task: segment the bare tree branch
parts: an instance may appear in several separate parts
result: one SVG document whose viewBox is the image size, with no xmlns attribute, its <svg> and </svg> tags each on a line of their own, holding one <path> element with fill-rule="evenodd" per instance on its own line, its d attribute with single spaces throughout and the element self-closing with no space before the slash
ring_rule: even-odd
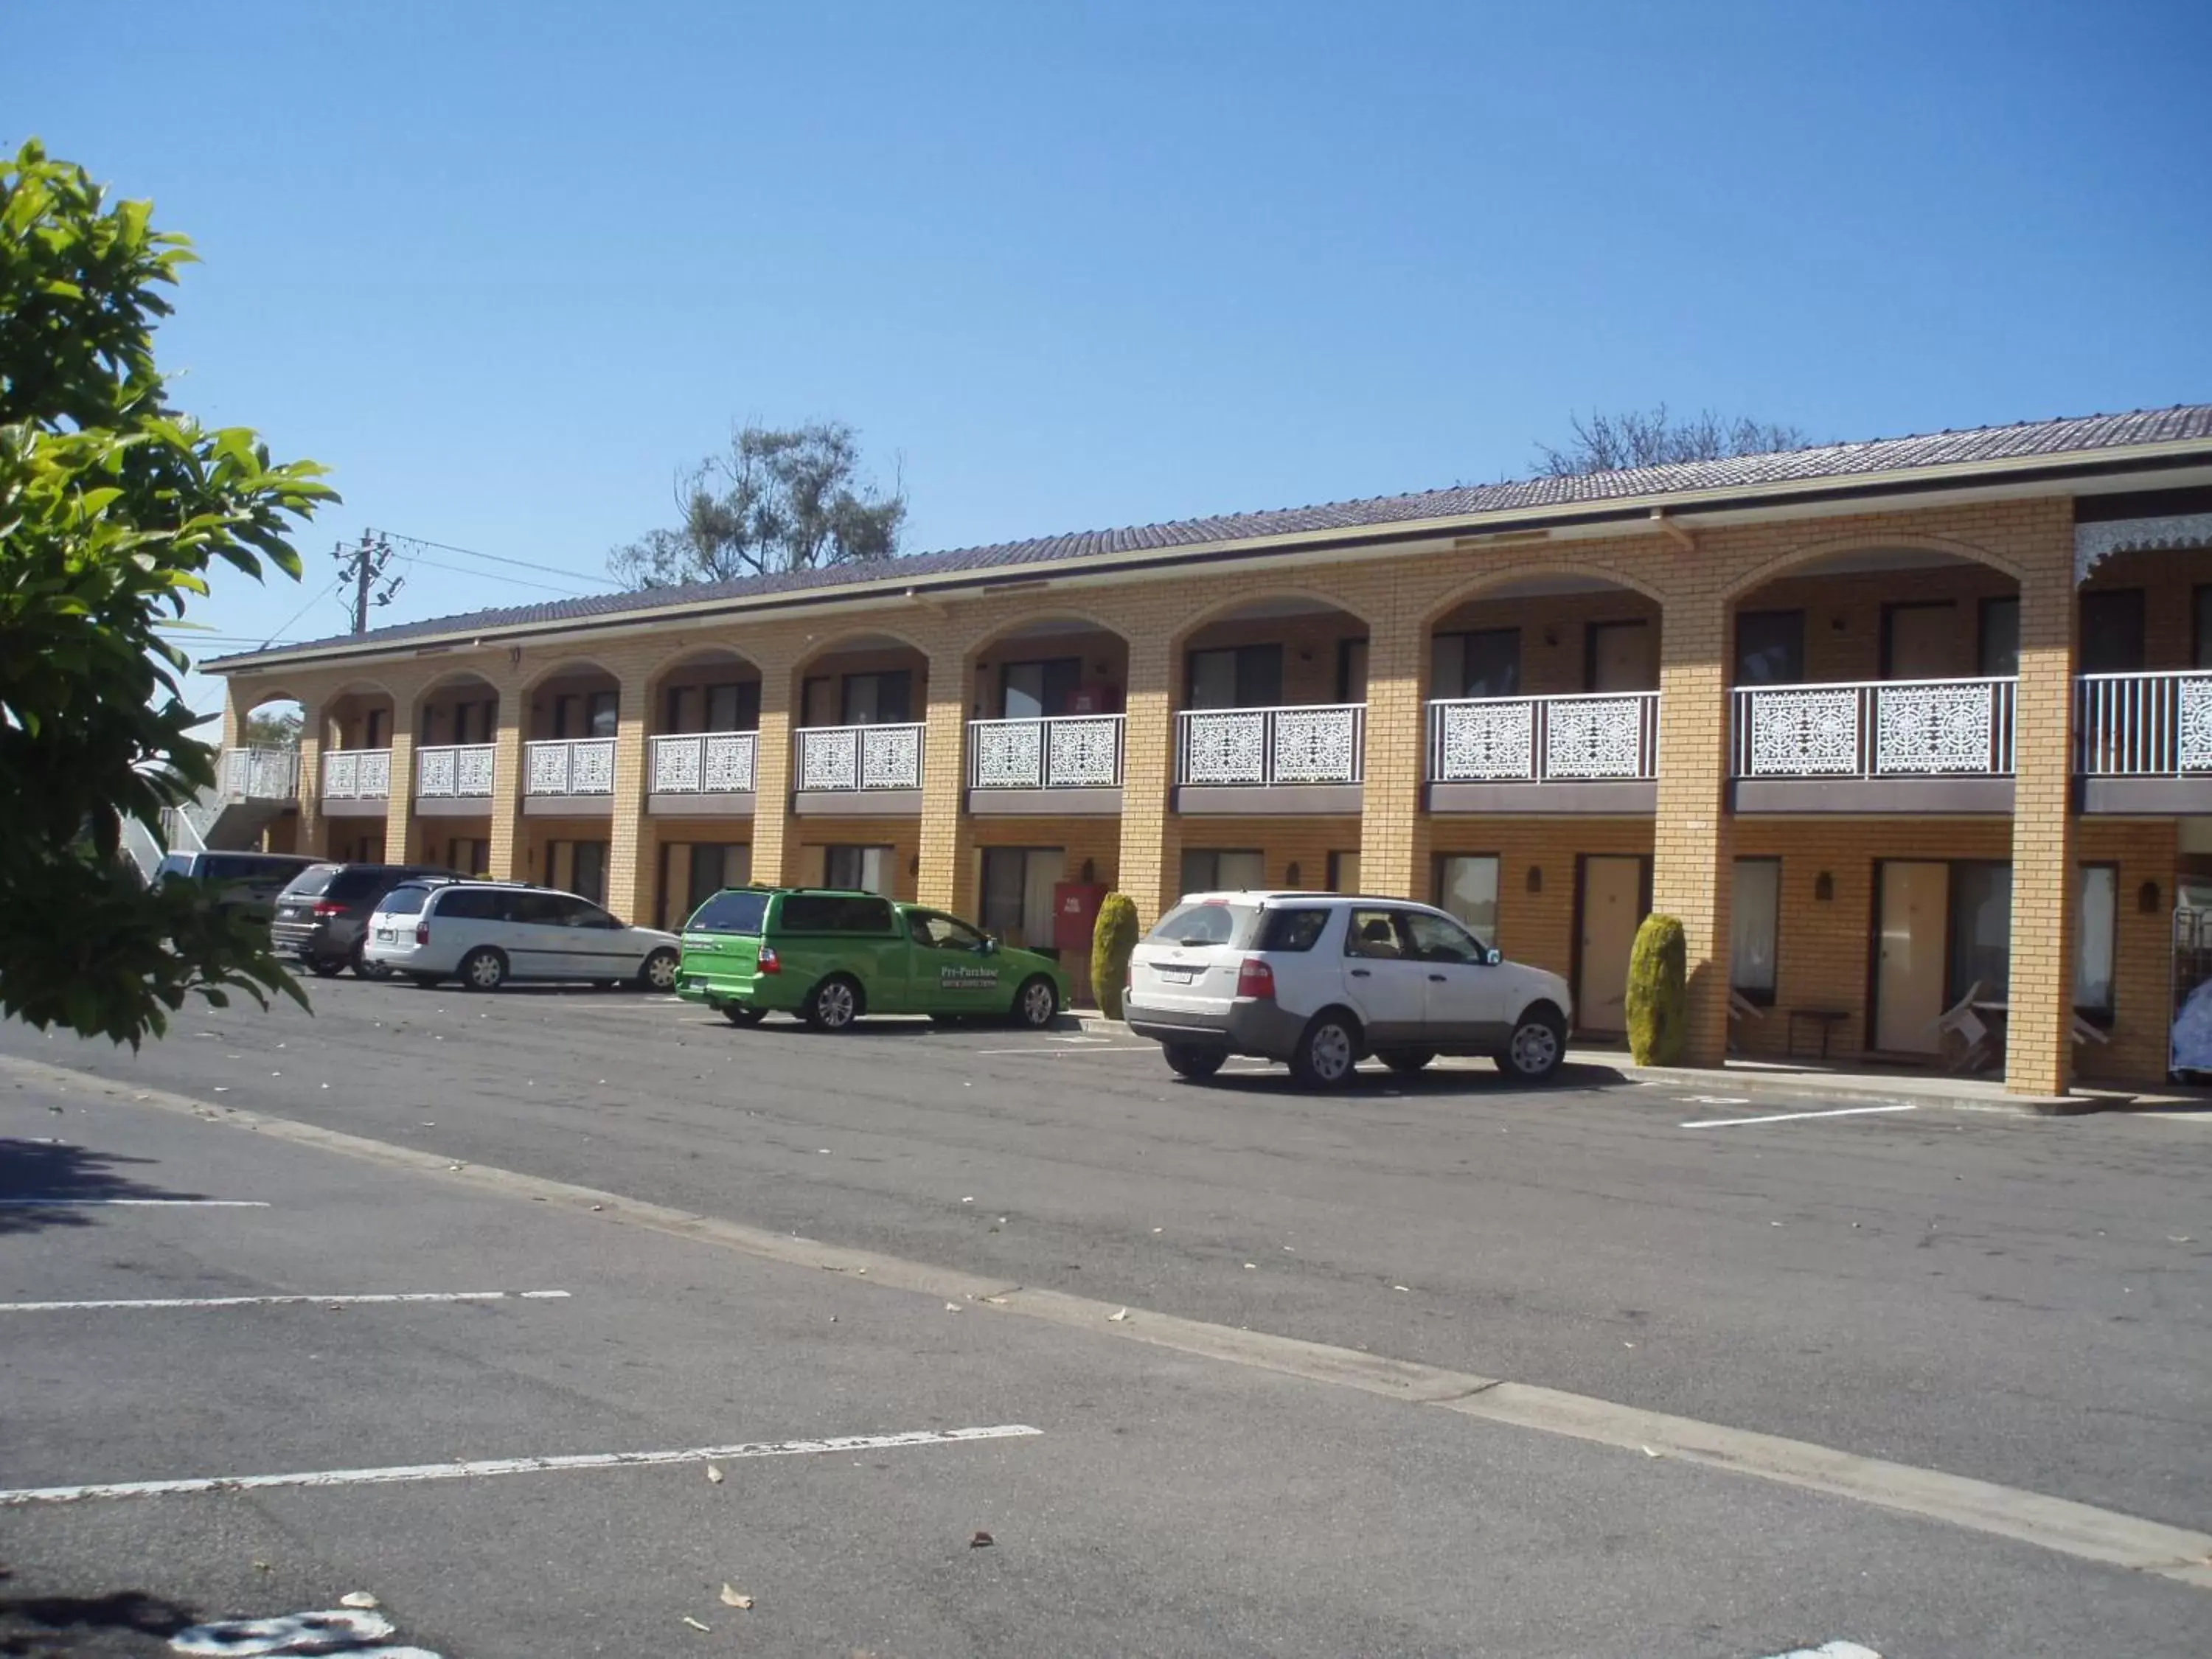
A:
<svg viewBox="0 0 2212 1659">
<path fill-rule="evenodd" d="M 1805 447 L 1809 441 L 1799 427 L 1740 417 L 1727 421 L 1709 410 L 1678 421 L 1663 403 L 1649 410 L 1601 411 L 1570 416 L 1571 441 L 1560 447 L 1538 441 L 1541 476 L 1566 477 L 1639 467 L 1772 453 Z"/>
</svg>

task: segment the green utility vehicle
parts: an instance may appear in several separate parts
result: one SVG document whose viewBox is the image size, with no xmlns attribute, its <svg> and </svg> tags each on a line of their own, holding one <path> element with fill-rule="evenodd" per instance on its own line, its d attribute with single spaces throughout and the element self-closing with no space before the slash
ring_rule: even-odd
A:
<svg viewBox="0 0 2212 1659">
<path fill-rule="evenodd" d="M 735 1024 L 755 1024 L 772 1011 L 787 1012 L 820 1030 L 842 1030 L 866 1014 L 926 1014 L 940 1019 L 990 1017 L 1037 1030 L 1049 1027 L 1067 997 L 1067 979 L 1054 960 L 1036 952 L 1006 947 L 972 925 L 945 914 L 861 891 L 750 887 L 725 890 L 702 903 L 684 927 L 676 994 L 719 1010 Z"/>
</svg>

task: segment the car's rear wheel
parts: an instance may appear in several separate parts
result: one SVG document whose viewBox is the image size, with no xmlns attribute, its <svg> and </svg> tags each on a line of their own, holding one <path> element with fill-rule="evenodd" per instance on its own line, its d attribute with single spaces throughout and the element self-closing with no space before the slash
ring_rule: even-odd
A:
<svg viewBox="0 0 2212 1659">
<path fill-rule="evenodd" d="M 641 969 L 638 981 L 646 988 L 658 992 L 670 992 L 675 985 L 678 963 L 678 951 L 665 948 L 654 951 L 647 957 Z"/>
<path fill-rule="evenodd" d="M 765 1018 L 768 1010 L 732 1003 L 726 1003 L 721 1006 L 721 1013 L 733 1024 L 742 1027 L 757 1026 Z"/>
<path fill-rule="evenodd" d="M 822 981 L 809 997 L 804 1013 L 807 1024 L 816 1030 L 839 1031 L 848 1030 L 860 1012 L 860 993 L 856 982 L 842 975 L 834 975 Z"/>
<path fill-rule="evenodd" d="M 466 989 L 474 992 L 495 991 L 503 984 L 508 975 L 507 963 L 501 952 L 491 947 L 477 947 L 463 959 L 459 969 L 461 982 Z"/>
<path fill-rule="evenodd" d="M 1392 1072 L 1406 1074 L 1417 1073 L 1427 1066 L 1436 1057 L 1434 1050 L 1414 1048 L 1396 1048 L 1378 1051 L 1378 1056 Z"/>
<path fill-rule="evenodd" d="M 1164 1057 L 1170 1067 L 1180 1076 L 1194 1081 L 1206 1081 L 1219 1072 L 1227 1056 L 1222 1050 L 1173 1044 L 1164 1045 Z"/>
<path fill-rule="evenodd" d="M 1354 1018 L 1340 1011 L 1327 1010 L 1315 1017 L 1302 1033 L 1290 1061 L 1293 1079 L 1303 1088 L 1329 1091 L 1345 1086 L 1352 1080 L 1361 1051 L 1360 1034 Z"/>
<path fill-rule="evenodd" d="M 1024 982 L 1018 993 L 1013 1005 L 1012 1016 L 1018 1025 L 1032 1030 L 1044 1030 L 1051 1026 L 1058 1012 L 1058 999 L 1055 987 L 1047 976 L 1038 975 Z"/>
<path fill-rule="evenodd" d="M 1565 1023 L 1559 1010 L 1548 1002 L 1534 1004 L 1522 1014 L 1505 1045 L 1495 1057 L 1501 1071 L 1520 1081 L 1536 1084 L 1547 1081 L 1556 1073 L 1564 1060 L 1566 1035 Z"/>
<path fill-rule="evenodd" d="M 343 971 L 347 964 L 343 958 L 319 957 L 310 957 L 306 963 L 316 976 L 326 978 L 335 977 Z"/>
</svg>

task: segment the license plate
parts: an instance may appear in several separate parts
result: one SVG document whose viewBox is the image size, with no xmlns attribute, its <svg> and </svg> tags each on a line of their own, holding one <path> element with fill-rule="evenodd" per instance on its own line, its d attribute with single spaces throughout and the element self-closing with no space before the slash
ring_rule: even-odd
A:
<svg viewBox="0 0 2212 1659">
<path fill-rule="evenodd" d="M 1200 970 L 1194 968 L 1162 966 L 1154 970 L 1163 981 L 1172 983 L 1188 984 L 1198 976 Z"/>
<path fill-rule="evenodd" d="M 376 929 L 374 937 L 379 940 L 387 942 L 394 939 L 393 930 L 388 929 Z"/>
</svg>

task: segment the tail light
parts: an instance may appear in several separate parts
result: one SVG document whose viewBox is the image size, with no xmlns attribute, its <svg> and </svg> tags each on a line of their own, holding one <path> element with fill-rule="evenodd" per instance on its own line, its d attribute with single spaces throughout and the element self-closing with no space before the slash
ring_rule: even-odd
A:
<svg viewBox="0 0 2212 1659">
<path fill-rule="evenodd" d="M 312 914 L 318 917 L 338 916 L 344 914 L 346 907 L 343 903 L 330 902 L 318 902 L 313 905 Z"/>
<path fill-rule="evenodd" d="M 759 949 L 757 965 L 757 972 L 763 975 L 780 974 L 781 969 L 780 957 L 774 947 L 764 945 Z"/>
<path fill-rule="evenodd" d="M 1271 966 L 1260 957 L 1246 957 L 1239 966 L 1236 993 L 1238 997 L 1273 1000 L 1276 994 L 1274 980 Z"/>
<path fill-rule="evenodd" d="M 428 924 L 419 924 L 415 931 L 415 941 L 419 945 L 428 945 L 430 942 L 430 932 Z"/>
</svg>

